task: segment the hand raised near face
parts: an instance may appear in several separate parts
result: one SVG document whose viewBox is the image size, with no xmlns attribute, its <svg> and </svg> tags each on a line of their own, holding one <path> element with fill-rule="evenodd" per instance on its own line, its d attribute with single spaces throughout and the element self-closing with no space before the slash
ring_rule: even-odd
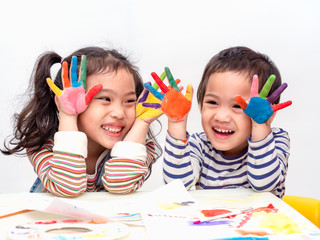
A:
<svg viewBox="0 0 320 240">
<path fill-rule="evenodd" d="M 149 84 L 145 84 L 145 88 L 154 96 L 159 100 L 155 103 L 144 103 L 143 106 L 155 109 L 160 109 L 164 113 L 170 118 L 177 121 L 182 120 L 185 115 L 189 112 L 191 108 L 193 91 L 192 85 L 188 85 L 186 90 L 186 94 L 183 95 L 171 73 L 170 69 L 166 66 L 165 70 L 170 86 L 166 86 L 161 79 L 156 73 L 152 73 L 152 76 L 157 84 L 163 92 L 160 92 Z"/>
<path fill-rule="evenodd" d="M 68 63 L 63 61 L 62 65 L 62 69 L 61 74 L 63 85 L 63 90 L 59 89 L 53 82 L 51 78 L 47 78 L 47 82 L 49 86 L 58 98 L 59 105 L 59 109 L 64 112 L 71 115 L 78 114 L 84 112 L 94 96 L 102 89 L 102 85 L 99 84 L 90 89 L 88 93 L 86 93 L 86 56 L 83 55 L 81 59 L 80 75 L 78 80 L 77 73 L 77 57 L 73 55 L 70 70 L 70 77 L 68 70 Z"/>
<path fill-rule="evenodd" d="M 276 76 L 271 75 L 267 81 L 259 94 L 258 93 L 258 84 L 259 80 L 257 75 L 254 75 L 252 81 L 250 97 L 249 103 L 246 102 L 241 96 L 237 96 L 235 99 L 237 103 L 238 103 L 245 113 L 247 115 L 252 118 L 256 122 L 261 124 L 265 122 L 272 116 L 274 112 L 287 107 L 291 105 L 293 101 L 287 101 L 283 103 L 272 105 L 273 102 L 280 96 L 282 92 L 286 89 L 287 85 L 288 84 L 284 83 L 278 88 L 268 97 L 267 96 L 274 81 Z"/>
</svg>

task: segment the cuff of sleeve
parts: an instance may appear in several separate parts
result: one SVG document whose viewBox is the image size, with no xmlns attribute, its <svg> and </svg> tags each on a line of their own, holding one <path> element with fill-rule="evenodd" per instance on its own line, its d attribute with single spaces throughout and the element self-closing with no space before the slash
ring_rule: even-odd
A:
<svg viewBox="0 0 320 240">
<path fill-rule="evenodd" d="M 54 144 L 53 151 L 66 152 L 74 154 L 83 156 L 85 159 L 87 156 L 87 137 L 85 133 L 77 131 L 60 131 L 55 133 L 54 138 Z"/>
<path fill-rule="evenodd" d="M 189 137 L 190 136 L 188 132 L 186 132 L 186 138 L 185 140 L 177 139 L 171 136 L 167 130 L 167 140 L 168 138 L 170 142 L 173 142 L 178 145 L 185 146 L 187 144 Z"/>
<path fill-rule="evenodd" d="M 111 153 L 111 157 L 114 158 L 126 158 L 130 159 L 141 160 L 145 162 L 147 157 L 146 149 L 145 145 L 133 142 L 125 141 L 118 141 L 113 147 Z"/>
<path fill-rule="evenodd" d="M 248 140 L 249 140 L 249 143 L 251 147 L 256 148 L 257 148 L 264 145 L 273 139 L 273 134 L 271 130 L 270 133 L 263 139 L 259 141 L 251 141 L 251 134 L 250 136 Z"/>
</svg>

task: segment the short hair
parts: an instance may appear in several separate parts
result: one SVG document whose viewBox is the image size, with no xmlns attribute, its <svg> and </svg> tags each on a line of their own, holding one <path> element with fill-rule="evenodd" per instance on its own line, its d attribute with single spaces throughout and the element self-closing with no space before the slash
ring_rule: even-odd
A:
<svg viewBox="0 0 320 240">
<path fill-rule="evenodd" d="M 197 93 L 197 100 L 201 109 L 203 105 L 204 94 L 205 95 L 209 77 L 213 74 L 219 72 L 224 72 L 229 71 L 238 72 L 247 75 L 251 83 L 253 75 L 258 75 L 259 79 L 259 93 L 262 88 L 269 77 L 272 74 L 276 76 L 276 79 L 273 84 L 269 92 L 269 95 L 281 85 L 281 77 L 280 73 L 278 69 L 274 63 L 267 55 L 259 53 L 254 51 L 249 48 L 241 46 L 233 47 L 221 51 L 210 59 L 204 70 L 201 81 L 198 88 Z M 279 103 L 280 98 L 279 98 L 273 103 Z"/>
</svg>

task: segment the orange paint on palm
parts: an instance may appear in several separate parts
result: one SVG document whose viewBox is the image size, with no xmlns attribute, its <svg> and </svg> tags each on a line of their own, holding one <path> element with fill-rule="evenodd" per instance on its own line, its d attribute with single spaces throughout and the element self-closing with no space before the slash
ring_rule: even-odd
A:
<svg viewBox="0 0 320 240">
<path fill-rule="evenodd" d="M 190 101 L 184 96 L 179 92 L 172 88 L 165 94 L 165 96 L 162 102 L 161 109 L 162 111 L 166 113 L 166 115 L 175 120 L 180 120 L 188 113 L 191 108 L 191 101 Z"/>
</svg>

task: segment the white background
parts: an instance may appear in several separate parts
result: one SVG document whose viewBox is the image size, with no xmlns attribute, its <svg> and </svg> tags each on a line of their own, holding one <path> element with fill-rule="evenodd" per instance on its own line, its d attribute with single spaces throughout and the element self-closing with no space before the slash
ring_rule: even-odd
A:
<svg viewBox="0 0 320 240">
<path fill-rule="evenodd" d="M 115 48 L 128 55 L 139 67 L 145 82 L 151 80 L 150 73 L 154 71 L 160 74 L 165 66 L 170 67 L 174 77 L 182 79 L 182 84 L 192 83 L 196 90 L 205 65 L 214 54 L 225 48 L 238 45 L 244 45 L 270 56 L 280 70 L 283 79 L 289 86 L 282 96 L 282 101 L 292 99 L 293 105 L 289 108 L 279 111 L 273 125 L 283 128 L 289 132 L 291 139 L 291 155 L 289 159 L 289 169 L 286 184 L 287 189 L 286 194 L 312 197 L 320 199 L 319 122 L 319 108 L 320 32 L 320 1 L 316 0 L 293 1 L 285 0 L 231 0 L 217 1 L 213 0 L 185 1 L 166 0 L 158 1 L 83 0 L 71 1 L 57 0 L 53 1 L 39 0 L 0 0 L 0 70 L 1 82 L 0 95 L 1 103 L 0 134 L 1 148 L 3 140 L 12 132 L 13 123 L 12 118 L 13 114 L 21 109 L 26 99 L 20 95 L 25 93 L 34 64 L 38 56 L 45 51 L 52 50 L 65 57 L 78 48 L 94 45 Z M 0 155 L 0 193 L 28 191 L 36 176 L 28 160 L 24 157 L 8 156 Z M 143 186 L 143 190 L 150 190 L 162 185 L 161 159 L 155 164 L 151 178 Z M 189 119 L 188 130 L 192 132 L 202 130 L 198 108 L 195 96 Z M 166 126 L 165 118 L 161 117 L 163 128 L 160 140 L 163 145 Z"/>
</svg>

